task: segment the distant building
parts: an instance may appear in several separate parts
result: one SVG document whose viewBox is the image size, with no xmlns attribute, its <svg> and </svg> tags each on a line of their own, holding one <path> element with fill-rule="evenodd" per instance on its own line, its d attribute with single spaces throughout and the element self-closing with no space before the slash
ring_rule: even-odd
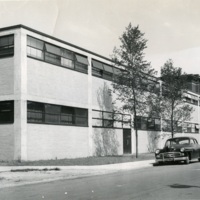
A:
<svg viewBox="0 0 200 200">
<path fill-rule="evenodd" d="M 84 157 L 96 155 L 116 155 L 131 154 L 135 153 L 135 137 L 134 130 L 131 130 L 131 115 L 123 113 L 113 113 L 113 102 L 115 95 L 112 91 L 112 82 L 114 77 L 118 74 L 120 69 L 113 67 L 110 59 L 37 31 L 22 25 L 17 25 L 0 29 L 0 160 L 30 160 L 53 159 Z M 154 133 L 160 133 L 160 119 L 151 119 L 138 116 L 138 124 L 140 124 L 139 141 L 139 153 L 148 152 L 152 142 L 149 138 L 149 132 Z M 189 92 L 186 100 L 196 108 L 192 122 L 187 122 L 185 126 L 184 132 L 195 135 L 199 130 L 197 117 L 197 94 L 194 92 Z M 183 128 L 179 131 L 182 135 Z"/>
</svg>

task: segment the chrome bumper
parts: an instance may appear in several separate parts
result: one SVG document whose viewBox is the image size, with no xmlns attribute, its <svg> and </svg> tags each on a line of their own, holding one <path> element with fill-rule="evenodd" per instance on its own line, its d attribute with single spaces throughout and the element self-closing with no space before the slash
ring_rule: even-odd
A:
<svg viewBox="0 0 200 200">
<path fill-rule="evenodd" d="M 154 160 L 158 163 L 159 162 L 169 162 L 180 161 L 184 161 L 188 159 L 187 157 L 180 157 L 166 158 L 162 157 L 164 158 L 157 158 Z"/>
</svg>

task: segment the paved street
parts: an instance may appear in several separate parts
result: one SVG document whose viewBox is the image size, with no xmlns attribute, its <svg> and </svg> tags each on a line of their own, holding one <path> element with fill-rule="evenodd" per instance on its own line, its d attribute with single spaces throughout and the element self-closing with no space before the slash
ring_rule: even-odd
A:
<svg viewBox="0 0 200 200">
<path fill-rule="evenodd" d="M 123 171 L 112 174 L 102 175 L 89 177 L 79 178 L 71 180 L 63 180 L 46 183 L 42 183 L 22 186 L 4 188 L 0 189 L 0 200 L 14 200 L 18 199 L 23 200 L 38 200 L 40 199 L 57 200 L 69 199 L 74 200 L 86 200 L 90 199 L 101 200 L 110 200 L 119 199 L 117 200 L 135 199 L 162 200 L 166 199 L 169 200 L 186 199 L 190 200 L 195 199 L 199 199 L 200 189 L 200 162 L 195 162 L 189 165 L 168 165 Z"/>
</svg>

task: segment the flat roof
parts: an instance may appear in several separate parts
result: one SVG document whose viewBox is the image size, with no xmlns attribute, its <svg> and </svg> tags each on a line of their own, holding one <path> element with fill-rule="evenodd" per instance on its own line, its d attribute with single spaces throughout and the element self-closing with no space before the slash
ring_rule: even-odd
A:
<svg viewBox="0 0 200 200">
<path fill-rule="evenodd" d="M 63 40 L 57 38 L 42 32 L 36 30 L 24 25 L 20 24 L 12 26 L 10 26 L 2 28 L 0 28 L 0 32 L 3 31 L 11 30 L 16 29 L 22 28 L 27 30 L 38 34 L 54 40 L 70 46 L 78 49 L 91 54 L 104 59 L 108 61 L 112 62 L 112 60 L 108 58 L 93 52 L 88 50 L 75 45 L 67 42 Z"/>
</svg>

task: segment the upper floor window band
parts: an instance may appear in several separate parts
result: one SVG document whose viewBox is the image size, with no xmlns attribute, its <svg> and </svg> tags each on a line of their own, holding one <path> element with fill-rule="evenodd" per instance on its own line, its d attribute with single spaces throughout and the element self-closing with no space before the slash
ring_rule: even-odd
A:
<svg viewBox="0 0 200 200">
<path fill-rule="evenodd" d="M 87 57 L 77 54 L 76 53 L 60 47 L 53 45 L 37 39 L 30 36 L 28 36 L 27 39 L 28 40 L 27 45 L 27 52 L 28 56 L 42 60 L 49 63 L 54 64 L 68 68 L 85 73 L 88 73 L 88 62 Z"/>
</svg>

